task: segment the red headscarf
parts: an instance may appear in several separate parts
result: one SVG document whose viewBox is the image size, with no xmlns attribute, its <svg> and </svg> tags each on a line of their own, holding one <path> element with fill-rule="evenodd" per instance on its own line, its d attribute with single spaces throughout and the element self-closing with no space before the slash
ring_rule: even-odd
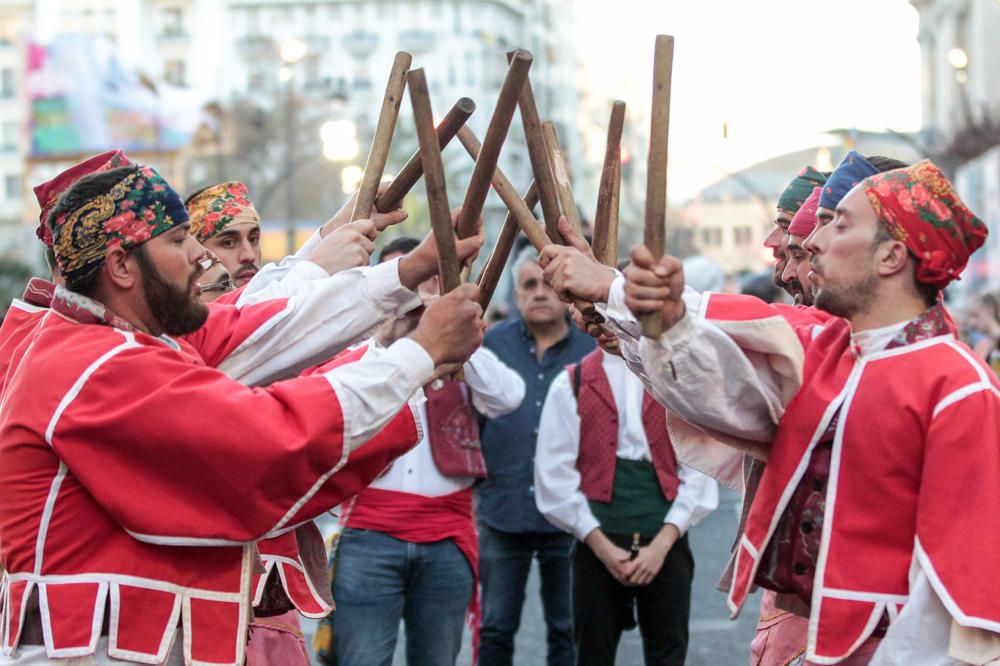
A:
<svg viewBox="0 0 1000 666">
<path fill-rule="evenodd" d="M 46 223 L 49 214 L 61 195 L 78 180 L 87 175 L 120 167 L 130 167 L 137 166 L 120 150 L 113 150 L 92 157 L 62 172 L 52 179 L 33 188 L 37 200 L 40 207 L 39 224 L 35 231 L 37 236 L 47 247 L 52 247 L 53 239 L 51 230 Z"/>
<path fill-rule="evenodd" d="M 815 187 L 812 193 L 805 201 L 793 217 L 788 229 L 789 234 L 805 237 L 809 236 L 814 229 L 817 223 L 817 212 L 819 200 L 823 191 L 823 187 Z"/>
<path fill-rule="evenodd" d="M 965 206 L 938 167 L 928 160 L 924 160 L 910 167 L 877 174 L 864 180 L 861 185 L 879 218 L 886 226 L 893 237 L 903 242 L 918 260 L 917 280 L 943 289 L 963 271 L 971 254 L 984 243 L 988 232 L 985 224 Z"/>
</svg>

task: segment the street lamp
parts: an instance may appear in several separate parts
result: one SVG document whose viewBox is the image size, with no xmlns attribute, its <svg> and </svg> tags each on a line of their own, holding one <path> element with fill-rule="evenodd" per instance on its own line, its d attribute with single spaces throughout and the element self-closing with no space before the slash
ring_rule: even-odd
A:
<svg viewBox="0 0 1000 666">
<path fill-rule="evenodd" d="M 956 80 L 960 83 L 966 83 L 968 79 L 967 71 L 969 60 L 967 52 L 963 48 L 955 47 L 950 50 L 947 55 L 948 61 L 951 66 L 955 71 Z"/>
<path fill-rule="evenodd" d="M 343 162 L 350 161 L 358 155 L 360 147 L 357 138 L 357 126 L 350 120 L 332 120 L 322 124 L 320 128 L 320 136 L 322 141 L 324 158 L 334 162 Z"/>
<path fill-rule="evenodd" d="M 307 55 L 307 45 L 300 39 L 288 39 L 281 44 L 279 54 L 284 65 L 278 72 L 279 80 L 286 84 L 285 136 L 286 142 L 285 169 L 289 179 L 286 185 L 286 248 L 289 255 L 294 253 L 297 245 L 296 230 L 295 181 L 293 176 L 296 147 L 295 135 L 296 127 L 294 87 L 293 81 L 294 75 L 293 67 Z"/>
</svg>

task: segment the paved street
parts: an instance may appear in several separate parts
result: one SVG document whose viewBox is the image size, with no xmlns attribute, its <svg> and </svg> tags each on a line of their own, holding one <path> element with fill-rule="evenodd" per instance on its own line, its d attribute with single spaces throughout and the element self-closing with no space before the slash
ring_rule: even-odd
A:
<svg viewBox="0 0 1000 666">
<path fill-rule="evenodd" d="M 690 537 L 696 560 L 696 571 L 692 604 L 691 640 L 687 663 L 691 666 L 742 666 L 747 663 L 748 647 L 756 620 L 759 593 L 748 600 L 745 611 L 737 621 L 729 621 L 724 595 L 713 587 L 726 562 L 737 525 L 738 496 L 730 491 L 721 490 L 720 508 L 692 531 Z M 529 593 L 516 643 L 515 666 L 545 666 L 545 629 L 539 597 L 537 572 L 533 570 L 529 585 Z M 638 630 L 624 634 L 619 650 L 617 663 L 621 666 L 640 666 L 642 662 L 641 643 Z M 401 635 L 393 666 L 405 666 Z M 464 666 L 470 663 L 471 653 L 466 645 L 457 663 Z"/>
</svg>

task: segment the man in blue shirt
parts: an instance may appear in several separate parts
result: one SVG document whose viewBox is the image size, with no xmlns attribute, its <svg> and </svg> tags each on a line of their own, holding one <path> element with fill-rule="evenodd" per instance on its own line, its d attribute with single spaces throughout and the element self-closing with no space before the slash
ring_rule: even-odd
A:
<svg viewBox="0 0 1000 666">
<path fill-rule="evenodd" d="M 553 526 L 537 510 L 534 494 L 534 459 L 541 411 L 551 382 L 568 364 L 576 363 L 596 347 L 593 339 L 573 326 L 568 318 L 567 307 L 544 280 L 536 252 L 530 246 L 519 254 L 513 266 L 515 300 L 520 316 L 497 325 L 487 332 L 484 344 L 523 378 L 527 391 L 520 407 L 507 415 L 486 421 L 481 442 L 489 476 L 478 486 L 480 533 L 480 570 L 483 610 L 479 662 L 480 666 L 510 666 L 532 558 L 537 557 L 540 569 L 542 598 L 547 628 L 549 666 L 571 666 L 575 661 L 571 614 L 570 553 L 574 538 Z"/>
</svg>

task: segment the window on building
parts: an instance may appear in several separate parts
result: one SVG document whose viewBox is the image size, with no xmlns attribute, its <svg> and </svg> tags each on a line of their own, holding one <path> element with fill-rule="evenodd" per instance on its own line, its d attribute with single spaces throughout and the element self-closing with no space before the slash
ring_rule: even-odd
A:
<svg viewBox="0 0 1000 666">
<path fill-rule="evenodd" d="M 163 10 L 163 34 L 167 36 L 181 36 L 185 34 L 183 9 L 179 7 L 168 7 Z"/>
<path fill-rule="evenodd" d="M 16 92 L 16 74 L 14 69 L 9 67 L 0 69 L 0 98 L 5 99 L 14 99 Z"/>
<path fill-rule="evenodd" d="M 9 46 L 15 44 L 18 40 L 21 34 L 22 28 L 22 21 L 20 17 L 12 15 L 0 16 L 0 46 Z"/>
<path fill-rule="evenodd" d="M 9 121 L 2 124 L 2 132 L 0 132 L 0 150 L 7 153 L 16 152 L 18 148 L 19 131 L 20 129 L 19 123 Z"/>
<path fill-rule="evenodd" d="M 719 228 L 704 228 L 701 230 L 702 238 L 702 243 L 705 248 L 716 248 L 721 246 L 722 242 L 722 230 Z"/>
<path fill-rule="evenodd" d="M 749 226 L 738 226 L 734 228 L 734 241 L 737 246 L 741 246 L 750 245 L 752 241 L 752 228 Z"/>
<path fill-rule="evenodd" d="M 21 177 L 18 175 L 6 175 L 4 179 L 5 193 L 5 197 L 9 200 L 19 200 L 21 197 Z"/>
<path fill-rule="evenodd" d="M 169 60 L 165 62 L 164 78 L 167 82 L 177 86 L 182 86 L 186 85 L 186 68 L 183 60 Z"/>
</svg>

